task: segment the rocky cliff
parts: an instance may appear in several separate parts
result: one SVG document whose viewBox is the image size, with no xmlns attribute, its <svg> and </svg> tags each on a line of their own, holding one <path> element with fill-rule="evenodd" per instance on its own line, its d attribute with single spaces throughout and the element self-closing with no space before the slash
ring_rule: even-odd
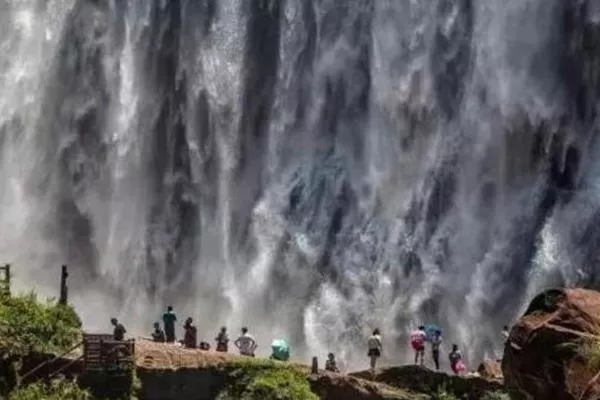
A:
<svg viewBox="0 0 600 400">
<path fill-rule="evenodd" d="M 273 398 L 298 399 L 355 400 L 427 400 L 443 389 L 453 396 L 464 396 L 468 399 L 479 400 L 484 393 L 501 389 L 501 384 L 478 378 L 459 378 L 417 367 L 403 367 L 383 369 L 374 374 L 367 372 L 346 375 L 321 372 L 311 375 L 308 367 L 299 364 L 283 363 L 267 360 L 243 358 L 233 355 L 215 353 L 138 340 L 136 347 L 137 374 L 142 384 L 142 391 L 139 396 L 143 400 L 177 400 L 181 399 L 198 400 L 257 398 L 265 400 Z"/>
<path fill-rule="evenodd" d="M 599 358 L 594 354 L 600 354 L 598 338 L 600 331 L 600 292 L 581 289 L 556 289 L 544 292 L 534 298 L 525 313 L 512 329 L 505 350 L 502 368 L 506 385 L 510 391 L 513 399 L 592 400 L 600 399 L 600 384 L 597 378 L 598 368 L 590 364 L 590 358 Z"/>
</svg>

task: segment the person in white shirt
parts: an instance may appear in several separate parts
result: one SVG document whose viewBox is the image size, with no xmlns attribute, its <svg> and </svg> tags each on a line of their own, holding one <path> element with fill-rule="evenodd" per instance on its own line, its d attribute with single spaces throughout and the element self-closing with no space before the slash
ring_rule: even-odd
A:
<svg viewBox="0 0 600 400">
<path fill-rule="evenodd" d="M 382 341 L 379 329 L 374 329 L 373 333 L 368 339 L 368 355 L 370 359 L 370 365 L 372 372 L 375 368 L 376 364 L 378 358 L 381 357 L 382 351 Z"/>
<path fill-rule="evenodd" d="M 242 336 L 238 337 L 234 343 L 239 350 L 241 355 L 247 356 L 254 357 L 254 353 L 257 347 L 258 347 L 254 338 L 251 334 L 248 333 L 248 328 L 246 327 L 241 328 Z"/>
</svg>

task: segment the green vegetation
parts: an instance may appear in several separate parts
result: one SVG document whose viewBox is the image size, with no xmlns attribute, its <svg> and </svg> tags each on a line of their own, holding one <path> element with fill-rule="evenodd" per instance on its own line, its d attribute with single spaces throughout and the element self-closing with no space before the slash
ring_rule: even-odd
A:
<svg viewBox="0 0 600 400">
<path fill-rule="evenodd" d="M 0 350 L 4 355 L 13 356 L 23 356 L 32 352 L 47 353 L 62 353 L 68 350 L 74 345 L 81 340 L 81 321 L 71 306 L 59 305 L 49 301 L 40 302 L 35 294 L 31 294 L 12 297 L 4 297 L 0 303 Z"/>
<path fill-rule="evenodd" d="M 494 391 L 496 392 L 491 392 L 484 394 L 482 398 L 479 400 L 510 400 L 510 396 L 506 393 L 501 391 Z"/>
<path fill-rule="evenodd" d="M 19 388 L 13 391 L 8 398 L 10 400 L 92 400 L 92 396 L 86 391 L 80 388 L 75 382 L 61 379 L 57 379 L 48 384 L 38 383 Z"/>
<path fill-rule="evenodd" d="M 318 400 L 318 396 L 311 391 L 306 372 L 299 367 L 268 360 L 259 360 L 249 359 L 235 362 L 230 366 L 234 369 L 231 374 L 232 380 L 225 390 L 219 395 L 218 400 L 252 400 L 256 399 L 265 400 Z"/>
<path fill-rule="evenodd" d="M 594 371 L 600 371 L 600 338 L 594 338 L 596 339 L 587 340 L 579 347 L 578 352 L 581 357 L 585 360 L 589 368 L 590 368 Z"/>
<path fill-rule="evenodd" d="M 431 400 L 457 400 L 456 396 L 453 394 L 448 392 L 445 387 L 439 387 L 435 393 L 431 396 Z"/>
</svg>

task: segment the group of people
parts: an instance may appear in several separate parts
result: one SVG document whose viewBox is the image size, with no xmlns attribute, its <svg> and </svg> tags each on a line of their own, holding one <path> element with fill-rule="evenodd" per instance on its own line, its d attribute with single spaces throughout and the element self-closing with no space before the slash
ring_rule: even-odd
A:
<svg viewBox="0 0 600 400">
<path fill-rule="evenodd" d="M 424 325 L 422 325 L 410 334 L 410 344 L 414 352 L 414 363 L 424 365 L 426 344 L 429 343 L 431 348 L 431 354 L 436 371 L 440 369 L 440 352 L 442 341 L 442 333 L 439 328 L 434 327 L 428 331 Z M 381 335 L 379 329 L 375 329 L 367 341 L 368 349 L 368 356 L 370 359 L 370 368 L 374 370 L 378 359 L 381 355 L 383 350 Z M 467 369 L 460 351 L 458 344 L 452 344 L 451 351 L 447 354 L 451 369 L 455 375 L 463 374 Z M 509 334 L 509 326 L 504 326 L 502 332 L 503 345 L 508 342 Z"/>
<path fill-rule="evenodd" d="M 418 329 L 411 333 L 410 338 L 410 344 L 415 353 L 414 362 L 416 364 L 424 365 L 425 347 L 428 341 L 431 345 L 431 352 L 436 371 L 440 369 L 440 363 L 439 358 L 442 341 L 441 330 L 437 328 L 428 334 L 424 325 L 420 325 Z M 383 350 L 381 334 L 379 329 L 375 329 L 367 341 L 368 351 L 368 356 L 370 360 L 371 371 L 375 369 L 378 358 L 381 357 Z M 465 368 L 462 357 L 457 344 L 452 344 L 452 350 L 449 354 L 450 365 L 453 372 L 457 374 L 464 372 Z"/>
<path fill-rule="evenodd" d="M 442 331 L 436 327 L 432 328 L 422 325 L 410 334 L 410 345 L 414 352 L 414 363 L 424 365 L 426 343 L 430 344 L 432 358 L 436 370 L 440 370 L 440 353 L 442 341 Z M 163 324 L 162 329 L 159 322 L 155 322 L 152 334 L 152 340 L 156 342 L 176 343 L 175 327 L 177 317 L 171 305 L 162 316 Z M 184 337 L 179 343 L 186 348 L 198 348 L 202 350 L 210 350 L 211 346 L 208 342 L 202 341 L 198 346 L 197 339 L 197 330 L 192 318 L 188 317 L 183 325 Z M 367 341 L 368 353 L 371 371 L 375 369 L 378 360 L 383 354 L 383 344 L 380 329 L 374 329 Z M 258 345 L 255 339 L 249 332 L 247 327 L 242 327 L 240 336 L 233 342 L 242 356 L 254 357 Z M 457 343 L 452 345 L 451 350 L 448 355 L 451 369 L 458 376 L 467 370 Z M 289 346 L 284 340 L 273 341 L 272 347 L 273 351 L 270 358 L 282 361 L 287 361 L 289 357 Z M 227 328 L 223 326 L 215 337 L 215 348 L 217 352 L 229 352 L 229 339 Z M 125 328 L 116 318 L 112 318 L 111 322 L 114 327 L 113 335 L 115 340 L 123 340 L 126 332 Z M 325 365 L 325 370 L 333 372 L 339 372 L 334 353 L 329 353 Z M 508 326 L 504 326 L 502 336 L 504 341 L 508 340 Z M 284 342 L 281 344 L 275 346 L 275 342 Z"/>
<path fill-rule="evenodd" d="M 177 341 L 175 331 L 175 327 L 177 320 L 177 316 L 172 306 L 168 306 L 166 311 L 162 317 L 162 328 L 160 322 L 155 322 L 153 331 L 151 336 L 154 342 L 169 343 L 178 343 L 184 347 L 189 348 L 198 348 L 202 350 L 210 350 L 211 346 L 208 342 L 203 341 L 198 344 L 197 334 L 197 330 L 192 317 L 188 317 L 183 324 L 184 336 L 182 340 Z M 233 343 L 238 349 L 241 355 L 253 357 L 258 346 L 256 340 L 249 332 L 247 327 L 241 328 L 241 334 Z M 230 339 L 226 327 L 222 327 L 215 338 L 217 352 L 228 352 Z M 126 329 L 116 318 L 112 318 L 111 322 L 113 326 L 113 336 L 114 340 L 124 340 Z"/>
</svg>

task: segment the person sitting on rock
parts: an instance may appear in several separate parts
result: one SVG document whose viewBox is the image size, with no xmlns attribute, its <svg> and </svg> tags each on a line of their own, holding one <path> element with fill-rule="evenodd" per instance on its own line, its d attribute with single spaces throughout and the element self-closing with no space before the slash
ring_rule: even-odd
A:
<svg viewBox="0 0 600 400">
<path fill-rule="evenodd" d="M 216 343 L 216 351 L 219 352 L 228 352 L 228 346 L 229 338 L 227 332 L 227 327 L 223 326 L 218 334 L 215 339 Z"/>
<path fill-rule="evenodd" d="M 185 322 L 184 326 L 183 326 L 185 334 L 184 335 L 184 347 L 189 348 L 197 348 L 197 328 L 193 323 L 193 319 L 190 317 L 188 317 Z"/>
<path fill-rule="evenodd" d="M 449 354 L 449 358 L 451 369 L 457 376 L 465 371 L 465 366 L 462 360 L 462 356 L 458 348 L 458 345 L 454 344 L 452 346 L 452 350 Z"/>
<path fill-rule="evenodd" d="M 123 341 L 126 331 L 125 327 L 116 319 L 118 318 L 111 318 L 111 323 L 114 327 L 113 334 L 113 340 L 118 341 Z"/>
<path fill-rule="evenodd" d="M 204 341 L 202 341 L 199 346 L 199 349 L 205 351 L 209 351 L 210 349 L 210 344 L 208 342 Z"/>
<path fill-rule="evenodd" d="M 439 362 L 439 358 L 440 348 L 442 341 L 441 331 L 440 330 L 436 330 L 431 338 L 432 354 L 433 359 L 436 370 L 440 370 Z"/>
<path fill-rule="evenodd" d="M 424 363 L 425 343 L 427 336 L 425 329 L 425 327 L 421 325 L 417 330 L 412 332 L 410 336 L 410 342 L 412 347 L 415 352 L 415 356 L 414 361 L 416 365 L 420 359 L 420 365 L 423 365 Z"/>
<path fill-rule="evenodd" d="M 163 319 L 164 329 L 166 337 L 166 343 L 173 343 L 176 341 L 175 332 L 175 323 L 177 320 L 176 314 L 174 312 L 172 306 L 168 306 L 166 311 L 163 315 Z"/>
<path fill-rule="evenodd" d="M 339 369 L 338 369 L 334 354 L 329 352 L 328 357 L 328 358 L 325 364 L 325 370 L 331 372 L 339 373 Z"/>
<path fill-rule="evenodd" d="M 376 366 L 377 358 L 381 357 L 382 351 L 382 340 L 379 329 L 376 328 L 368 339 L 368 356 L 370 359 L 370 367 L 373 372 Z"/>
<path fill-rule="evenodd" d="M 166 340 L 164 331 L 160 328 L 160 326 L 159 322 L 155 322 L 154 325 L 154 330 L 152 333 L 152 337 L 154 342 L 164 343 Z"/>
<path fill-rule="evenodd" d="M 241 330 L 241 336 L 237 338 L 235 342 L 234 341 L 235 346 L 239 349 L 241 355 L 252 357 L 254 357 L 254 353 L 257 347 L 256 341 L 252 335 L 248 333 L 248 328 L 244 326 Z"/>
</svg>

